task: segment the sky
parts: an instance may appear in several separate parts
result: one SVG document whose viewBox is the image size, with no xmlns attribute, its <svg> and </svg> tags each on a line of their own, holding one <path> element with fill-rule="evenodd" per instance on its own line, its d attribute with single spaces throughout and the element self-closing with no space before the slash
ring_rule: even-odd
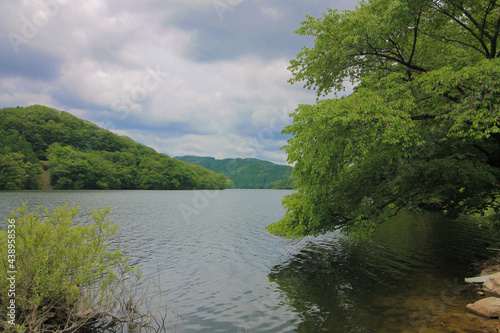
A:
<svg viewBox="0 0 500 333">
<path fill-rule="evenodd" d="M 63 110 L 174 157 L 184 155 L 211 156 L 217 158 L 257 158 L 281 164 L 287 164 L 286 152 L 281 149 L 289 137 L 280 131 L 293 120 L 288 116 L 301 104 L 314 104 L 316 93 L 303 88 L 301 84 L 290 85 L 291 74 L 287 69 L 290 60 L 295 58 L 303 46 L 313 46 L 313 38 L 294 34 L 308 14 L 318 18 L 327 8 L 354 9 L 357 0 L 162 0 L 1 0 L 0 5 L 0 107 L 25 106 L 39 104 Z"/>
</svg>

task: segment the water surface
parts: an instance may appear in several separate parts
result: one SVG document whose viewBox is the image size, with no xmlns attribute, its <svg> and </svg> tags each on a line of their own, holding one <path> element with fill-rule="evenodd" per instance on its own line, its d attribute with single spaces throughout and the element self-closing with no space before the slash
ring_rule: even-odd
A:
<svg viewBox="0 0 500 333">
<path fill-rule="evenodd" d="M 471 274 L 470 262 L 492 255 L 485 247 L 498 245 L 497 236 L 468 218 L 450 221 L 435 213 L 422 218 L 403 214 L 383 225 L 370 242 L 353 241 L 337 232 L 315 238 L 309 237 L 299 240 L 286 240 L 269 234 L 264 226 L 281 219 L 285 213 L 280 200 L 291 191 L 257 190 L 226 190 L 222 191 L 74 191 L 0 192 L 0 216 L 5 217 L 24 201 L 31 210 L 38 205 L 50 208 L 66 203 L 82 206 L 76 223 L 88 223 L 85 211 L 109 206 L 113 209 L 109 218 L 120 225 L 115 242 L 141 266 L 146 281 L 153 281 L 159 286 L 150 293 L 167 311 L 168 332 L 412 332 L 437 325 L 440 315 L 450 309 L 465 316 L 458 303 L 476 296 L 462 287 L 464 276 Z"/>
</svg>

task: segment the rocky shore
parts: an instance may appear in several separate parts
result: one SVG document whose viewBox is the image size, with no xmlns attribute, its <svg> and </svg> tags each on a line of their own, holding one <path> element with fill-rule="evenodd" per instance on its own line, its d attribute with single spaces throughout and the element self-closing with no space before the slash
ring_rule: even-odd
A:
<svg viewBox="0 0 500 333">
<path fill-rule="evenodd" d="M 500 333 L 500 278 L 500 255 L 483 262 L 475 264 L 473 268 L 478 276 L 482 276 L 484 282 L 476 283 L 467 283 L 463 280 L 454 282 L 451 289 L 447 288 L 443 290 L 440 298 L 425 296 L 425 292 L 420 296 L 416 296 L 412 299 L 407 299 L 402 306 L 415 309 L 416 321 L 409 327 L 399 329 L 395 325 L 391 331 L 409 333 Z M 492 275 L 496 277 L 487 283 L 486 282 L 491 277 L 483 278 L 488 275 Z M 478 309 L 484 305 L 484 309 Z"/>
<path fill-rule="evenodd" d="M 477 293 L 478 299 L 476 302 L 468 304 L 466 308 L 469 312 L 482 317 L 491 319 L 494 323 L 495 329 L 484 332 L 500 332 L 500 321 L 498 320 L 500 317 L 500 256 L 497 256 L 485 262 L 479 267 L 481 272 L 479 276 L 474 278 L 466 279 L 466 282 L 476 284 L 478 289 Z"/>
</svg>

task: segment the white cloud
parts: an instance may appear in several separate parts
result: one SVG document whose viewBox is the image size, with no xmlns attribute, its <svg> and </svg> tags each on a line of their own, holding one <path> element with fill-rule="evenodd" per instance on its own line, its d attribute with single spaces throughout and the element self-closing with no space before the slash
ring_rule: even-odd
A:
<svg viewBox="0 0 500 333">
<path fill-rule="evenodd" d="M 32 82 L 26 79 L 19 78 L 0 79 L 0 105 L 9 106 L 24 106 L 33 104 L 54 105 L 54 101 L 50 93 L 52 86 L 39 82 Z"/>
<path fill-rule="evenodd" d="M 286 163 L 285 152 L 278 150 L 284 143 L 279 131 L 290 122 L 287 116 L 300 103 L 314 103 L 315 96 L 310 92 L 289 87 L 289 58 L 260 56 L 265 50 L 254 49 L 247 54 L 228 59 L 199 62 L 188 56 L 194 46 L 198 46 L 200 35 L 196 22 L 187 25 L 176 24 L 177 19 L 188 13 L 198 13 L 215 27 L 239 23 L 235 20 L 219 21 L 213 0 L 182 1 L 136 0 L 108 0 L 64 1 L 64 5 L 57 6 L 58 0 L 23 0 L 1 0 L 0 5 L 0 29 L 21 36 L 27 42 L 17 46 L 23 55 L 35 51 L 58 60 L 52 81 L 21 78 L 21 73 L 0 79 L 0 103 L 5 106 L 14 105 L 42 104 L 66 110 L 85 119 L 103 121 L 116 131 L 171 155 L 192 154 L 219 157 L 258 157 Z M 260 6 L 260 2 L 220 0 L 236 11 L 255 4 L 253 12 L 274 20 L 286 18 L 283 3 Z M 259 39 L 267 32 L 257 25 L 254 30 L 241 35 L 244 44 L 255 42 L 255 47 L 260 47 Z M 222 53 L 236 46 L 222 43 L 219 47 Z M 150 71 L 161 73 L 161 79 L 155 80 Z M 158 129 L 165 128 L 165 132 L 147 132 L 152 128 Z M 44 13 L 48 14 L 46 22 L 38 22 Z M 93 107 L 85 110 L 85 104 Z M 44 7 L 42 3 L 53 5 Z"/>
<path fill-rule="evenodd" d="M 51 106 L 49 105 L 54 105 L 54 102 L 50 95 L 41 93 L 31 93 L 18 92 L 14 93 L 0 93 L 0 105 L 9 106 L 23 106 L 37 104 L 46 105 Z"/>
<path fill-rule="evenodd" d="M 275 8 L 269 7 L 263 7 L 259 10 L 261 10 L 261 12 L 270 18 L 274 20 L 276 20 L 280 19 L 284 17 L 284 15 L 283 11 Z"/>
<path fill-rule="evenodd" d="M 243 137 L 235 134 L 230 134 L 224 133 L 217 135 L 201 135 L 191 134 L 168 138 L 162 137 L 155 133 L 148 133 L 143 131 L 131 130 L 111 130 L 120 135 L 128 136 L 159 151 L 167 154 L 173 157 L 186 155 L 209 156 L 219 159 L 228 158 L 255 158 L 264 159 L 281 164 L 286 164 L 286 154 L 278 149 L 286 143 L 282 139 L 267 146 L 265 141 L 260 141 L 256 138 Z M 267 151 L 270 147 L 273 151 Z"/>
</svg>

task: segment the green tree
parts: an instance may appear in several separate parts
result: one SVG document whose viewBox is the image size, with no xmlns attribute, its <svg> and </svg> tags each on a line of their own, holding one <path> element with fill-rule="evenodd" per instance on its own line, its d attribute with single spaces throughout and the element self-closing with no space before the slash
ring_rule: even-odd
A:
<svg viewBox="0 0 500 333">
<path fill-rule="evenodd" d="M 51 182 L 56 189 L 92 189 L 95 182 L 95 171 L 89 162 L 84 153 L 79 152 L 70 146 L 63 147 L 58 143 L 54 143 L 47 150 L 51 172 Z"/>
<path fill-rule="evenodd" d="M 139 288 L 140 271 L 138 267 L 130 265 L 128 256 L 110 246 L 112 238 L 119 226 L 106 219 L 110 209 L 88 211 L 91 222 L 84 225 L 75 225 L 73 220 L 77 214 L 79 208 L 65 206 L 56 208 L 52 211 L 38 207 L 35 212 L 27 212 L 25 204 L 17 210 L 12 212 L 11 218 L 6 219 L 5 230 L 0 230 L 0 249 L 2 253 L 11 253 L 15 248 L 15 257 L 5 255 L 0 261 L 0 289 L 0 305 L 5 309 L 12 304 L 12 295 L 6 292 L 12 282 L 12 270 L 16 271 L 15 305 L 16 325 L 12 325 L 7 311 L 0 312 L 0 330 L 7 332 L 114 332 L 147 330 L 154 319 L 148 314 L 141 312 L 145 305 L 144 300 L 146 289 Z"/>
<path fill-rule="evenodd" d="M 226 178 L 206 169 L 173 159 L 165 154 L 159 154 L 153 149 L 138 143 L 127 137 L 114 134 L 87 121 L 79 119 L 69 113 L 38 105 L 23 108 L 0 108 L 0 189 L 38 189 L 40 185 L 40 177 L 43 171 L 41 161 L 48 160 L 51 177 L 51 184 L 57 189 L 159 189 L 163 190 L 184 189 L 225 189 L 229 184 Z"/>
<path fill-rule="evenodd" d="M 273 189 L 294 189 L 295 187 L 295 178 L 293 177 L 287 177 L 289 178 L 280 179 L 273 183 Z"/>
<path fill-rule="evenodd" d="M 316 105 L 300 105 L 293 115 L 294 123 L 283 130 L 293 136 L 285 147 L 290 163 L 296 163 L 294 170 L 300 190 L 283 200 L 288 212 L 282 220 L 268 227 L 271 232 L 288 237 L 299 237 L 309 234 L 318 234 L 343 226 L 349 231 L 370 232 L 379 224 L 402 209 L 421 211 L 430 209 L 441 210 L 452 217 L 460 214 L 481 213 L 490 207 L 498 212 L 500 183 L 500 42 L 500 2 L 493 0 L 373 0 L 360 3 L 354 11 L 329 10 L 320 18 L 309 17 L 296 33 L 315 37 L 314 48 L 304 47 L 289 67 L 293 75 L 291 83 L 304 82 L 306 88 L 317 90 L 318 98 Z M 354 92 L 347 97 L 319 99 L 329 94 L 341 92 L 347 80 L 355 86 Z"/>
<path fill-rule="evenodd" d="M 28 161 L 25 161 L 25 155 L 18 153 L 11 153 L 7 154 L 0 154 L 0 190 L 11 190 L 34 189 L 38 189 L 40 186 L 40 176 L 43 171 L 42 167 L 38 164 L 34 164 Z"/>
<path fill-rule="evenodd" d="M 230 158 L 221 160 L 217 160 L 211 157 L 184 156 L 175 158 L 188 163 L 195 164 L 224 175 L 233 181 L 233 184 L 229 183 L 225 186 L 234 186 L 237 188 L 273 188 L 275 182 L 290 176 L 292 171 L 292 167 L 284 165 L 277 165 L 270 162 L 251 158 L 243 159 L 239 158 L 235 159 Z M 222 185 L 224 182 L 220 182 Z"/>
</svg>

